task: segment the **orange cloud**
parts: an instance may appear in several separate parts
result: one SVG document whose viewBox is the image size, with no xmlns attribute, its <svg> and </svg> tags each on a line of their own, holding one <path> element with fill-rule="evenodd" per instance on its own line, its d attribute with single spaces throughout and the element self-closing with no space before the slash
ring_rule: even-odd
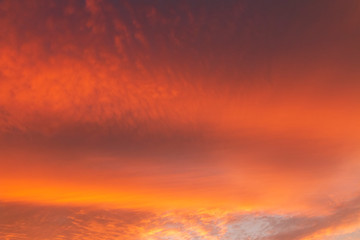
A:
<svg viewBox="0 0 360 240">
<path fill-rule="evenodd" d="M 278 4 L 258 1 L 222 1 L 209 3 L 188 1 L 161 3 L 95 0 L 88 1 L 2 0 L 0 6 L 0 148 L 0 200 L 72 205 L 104 204 L 117 208 L 122 207 L 166 210 L 177 208 L 193 212 L 201 208 L 220 208 L 222 212 L 259 211 L 300 216 L 306 226 L 299 230 L 275 234 L 278 238 L 289 239 L 312 237 L 334 227 L 343 227 L 332 222 L 343 219 L 332 207 L 333 202 L 346 202 L 358 194 L 357 184 L 359 180 L 360 108 L 358 78 L 359 6 L 355 0 L 311 3 L 296 1 Z M 190 234 L 182 229 L 191 226 L 176 227 L 153 229 L 146 232 L 146 237 L 156 239 L 166 236 L 191 239 Z M 198 238 L 206 238 L 203 229 L 192 229 Z M 351 212 L 343 218 L 350 219 Z M 310 218 L 315 215 L 325 218 Z"/>
</svg>

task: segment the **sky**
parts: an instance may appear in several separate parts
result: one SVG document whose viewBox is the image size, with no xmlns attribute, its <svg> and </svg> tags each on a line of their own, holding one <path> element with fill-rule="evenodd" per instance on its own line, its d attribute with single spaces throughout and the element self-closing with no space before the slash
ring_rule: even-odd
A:
<svg viewBox="0 0 360 240">
<path fill-rule="evenodd" d="M 7 240 L 87 239 L 176 240 L 360 240 L 360 2 L 356 0 L 156 0 L 0 0 L 0 238 Z"/>
</svg>

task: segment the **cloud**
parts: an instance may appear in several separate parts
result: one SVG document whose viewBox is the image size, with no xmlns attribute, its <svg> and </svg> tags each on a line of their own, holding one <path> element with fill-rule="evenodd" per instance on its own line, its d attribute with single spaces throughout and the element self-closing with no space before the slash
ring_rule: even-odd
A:
<svg viewBox="0 0 360 240">
<path fill-rule="evenodd" d="M 295 218 L 289 221 L 279 225 L 279 229 L 292 229 L 291 225 L 298 225 L 302 226 L 293 228 L 293 230 L 281 232 L 267 238 L 268 239 L 278 239 L 282 240 L 293 239 L 304 239 L 307 237 L 319 234 L 318 238 L 319 237 L 330 235 L 337 231 L 343 227 L 347 227 L 348 225 L 357 224 L 359 220 L 360 208 L 360 199 L 358 196 L 346 202 L 344 202 L 335 207 L 334 208 L 333 212 L 328 215 L 324 216 L 314 217 L 305 217 Z"/>
<path fill-rule="evenodd" d="M 346 201 L 335 207 L 330 214 L 314 216 L 298 215 L 284 215 L 256 212 L 237 212 L 212 209 L 190 211 L 182 209 L 165 211 L 137 209 L 112 209 L 105 206 L 58 206 L 3 202 L 1 206 L 2 214 L 0 218 L 0 237 L 16 237 L 20 239 L 34 238 L 39 240 L 52 238 L 67 239 L 82 239 L 90 236 L 94 239 L 114 238 L 139 239 L 210 239 L 216 240 L 225 239 L 235 239 L 240 240 L 244 239 L 263 240 L 279 239 L 283 240 L 292 239 L 307 239 L 312 236 L 318 239 L 327 239 L 327 236 L 341 236 L 342 229 L 358 223 L 359 217 L 359 199 L 355 198 L 350 201 Z M 351 230 L 346 235 L 351 236 Z"/>
<path fill-rule="evenodd" d="M 166 238 L 177 239 L 219 239 L 218 236 L 222 234 L 223 228 L 221 219 L 213 213 L 199 212 L 200 213 L 180 212 L 164 212 L 160 214 L 143 210 L 127 209 L 110 209 L 94 207 L 64 206 L 54 206 L 34 205 L 14 203 L 1 203 L 2 214 L 0 220 L 1 231 L 0 232 L 0 237 L 6 238 L 17 237 L 21 239 L 31 238 L 40 240 L 52 238 L 65 239 L 80 239 L 90 237 L 93 239 L 115 238 L 138 239 L 162 239 Z"/>
<path fill-rule="evenodd" d="M 358 20 L 359 5 L 356 0 L 311 3 L 298 0 L 285 2 L 244 1 L 170 1 L 166 2 L 89 0 L 85 1 L 1 0 L 0 5 L 0 154 L 0 181 L 0 198 L 15 201 L 35 201 L 43 203 L 103 203 L 136 207 L 140 206 L 196 208 L 200 206 L 263 210 L 276 210 L 280 212 L 309 211 L 316 215 L 330 210 L 329 200 L 354 196 L 357 190 L 360 132 L 358 50 L 359 35 Z M 335 213 L 346 211 L 339 208 L 334 214 L 323 218 L 295 217 L 283 224 L 302 225 L 301 229 L 277 234 L 279 238 L 308 236 L 330 226 L 335 218 L 344 219 L 349 217 Z M 186 231 L 188 225 L 179 223 L 171 217 L 167 220 L 171 230 L 153 232 L 153 239 L 175 232 L 186 238 L 193 234 L 200 238 L 203 230 Z M 222 230 L 214 230 L 214 239 Z"/>
</svg>

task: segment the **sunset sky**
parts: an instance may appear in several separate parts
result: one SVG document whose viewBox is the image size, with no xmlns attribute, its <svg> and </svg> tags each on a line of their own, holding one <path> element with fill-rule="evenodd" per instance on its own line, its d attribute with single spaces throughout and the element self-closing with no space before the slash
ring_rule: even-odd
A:
<svg viewBox="0 0 360 240">
<path fill-rule="evenodd" d="M 269 240 L 360 240 L 360 0 L 0 0 L 0 239 L 9 240 Z"/>
</svg>

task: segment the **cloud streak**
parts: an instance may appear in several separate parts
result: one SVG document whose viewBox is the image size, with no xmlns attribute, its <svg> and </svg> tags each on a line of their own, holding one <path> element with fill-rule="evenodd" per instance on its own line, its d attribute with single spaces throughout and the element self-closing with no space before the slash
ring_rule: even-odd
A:
<svg viewBox="0 0 360 240">
<path fill-rule="evenodd" d="M 138 209 L 113 209 L 104 207 L 84 206 L 61 206 L 39 205 L 19 203 L 1 203 L 2 215 L 0 219 L 0 236 L 6 238 L 25 239 L 29 238 L 38 239 L 81 239 L 89 237 L 93 239 L 119 238 L 134 239 L 228 239 L 238 239 L 268 240 L 277 239 L 285 240 L 292 239 L 324 239 L 328 236 L 339 235 L 350 225 L 357 226 L 359 222 L 359 198 L 357 197 L 334 207 L 333 211 L 327 215 L 310 216 L 294 215 L 284 215 L 255 212 L 228 212 L 217 209 L 197 210 L 196 212 L 184 210 L 160 211 L 156 212 Z M 346 230 L 347 234 L 354 232 L 353 228 Z"/>
</svg>

